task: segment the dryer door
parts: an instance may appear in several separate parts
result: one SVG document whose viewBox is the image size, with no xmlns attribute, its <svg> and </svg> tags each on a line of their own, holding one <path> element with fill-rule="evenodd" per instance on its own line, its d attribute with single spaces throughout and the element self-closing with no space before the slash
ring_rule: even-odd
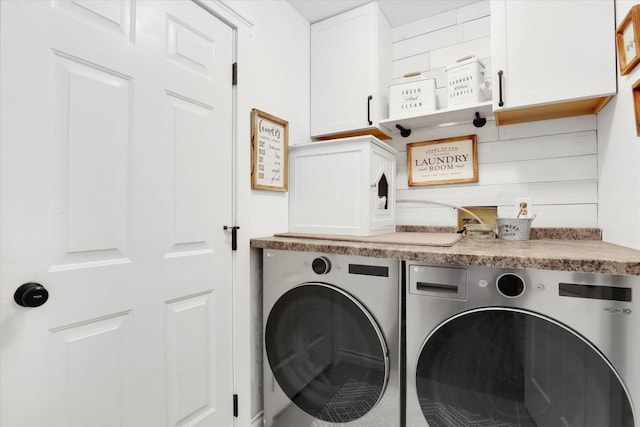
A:
<svg viewBox="0 0 640 427">
<path fill-rule="evenodd" d="M 540 427 L 631 427 L 635 425 L 628 393 L 614 369 L 601 353 L 583 338 L 565 326 L 537 314 L 521 310 L 505 308 L 483 308 L 460 314 L 445 321 L 432 332 L 423 345 L 417 364 L 416 385 L 420 406 L 429 425 L 509 427 L 521 426 Z"/>
<path fill-rule="evenodd" d="M 372 316 L 362 304 L 352 296 L 337 287 L 319 283 L 308 283 L 292 289 L 279 298 L 269 314 L 265 329 L 265 349 L 270 367 L 281 389 L 297 406 L 315 418 L 330 422 L 348 422 L 360 418 L 372 409 L 381 398 L 386 388 L 390 370 L 388 350 L 381 330 Z"/>
</svg>

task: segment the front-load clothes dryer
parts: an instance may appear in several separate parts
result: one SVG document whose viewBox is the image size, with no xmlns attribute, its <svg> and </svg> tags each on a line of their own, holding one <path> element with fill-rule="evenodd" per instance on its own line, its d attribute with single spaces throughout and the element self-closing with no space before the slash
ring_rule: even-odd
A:
<svg viewBox="0 0 640 427">
<path fill-rule="evenodd" d="M 406 262 L 406 318 L 407 386 L 406 405 L 407 427 L 639 427 L 638 408 L 640 400 L 640 305 L 636 294 L 640 291 L 640 277 L 539 270 L 510 270 L 493 268 L 435 265 Z"/>
<path fill-rule="evenodd" d="M 329 427 L 333 426 L 356 427 L 396 427 L 400 425 L 399 346 L 399 261 L 382 259 L 307 252 L 265 250 L 263 254 L 264 362 L 264 418 L 266 427 Z"/>
</svg>

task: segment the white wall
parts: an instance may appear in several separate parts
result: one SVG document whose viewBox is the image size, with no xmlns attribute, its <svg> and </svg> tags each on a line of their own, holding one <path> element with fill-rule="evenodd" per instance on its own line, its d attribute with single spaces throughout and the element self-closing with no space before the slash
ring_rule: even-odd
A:
<svg viewBox="0 0 640 427">
<path fill-rule="evenodd" d="M 257 190 L 251 190 L 251 128 L 250 115 L 252 107 L 259 109 L 289 122 L 289 144 L 309 140 L 309 120 L 310 30 L 309 23 L 284 0 L 270 0 L 250 1 L 229 0 L 221 2 L 241 17 L 238 29 L 238 70 L 236 138 L 237 142 L 235 169 L 237 197 L 236 205 L 238 232 L 238 249 L 235 255 L 235 316 L 236 392 L 240 393 L 237 425 L 246 426 L 259 417 L 262 406 L 262 290 L 260 251 L 249 249 L 249 238 L 268 236 L 288 228 L 288 193 Z"/>
<path fill-rule="evenodd" d="M 531 197 L 536 218 L 533 224 L 539 227 L 598 227 L 597 158 L 597 121 L 595 115 L 572 118 L 496 127 L 494 121 L 489 121 L 483 128 L 475 128 L 472 124 L 414 130 L 408 139 L 398 135 L 389 143 L 400 152 L 398 160 L 397 198 L 429 200 L 467 206 L 497 206 L 499 215 L 510 216 L 515 214 L 515 198 L 520 197 Z M 437 78 L 439 107 L 446 106 L 446 76 L 443 69 L 462 57 L 472 54 L 484 61 L 491 76 L 489 0 L 485 0 L 468 6 L 394 29 L 393 60 L 393 75 L 397 83 L 405 73 L 430 70 Z M 470 184 L 444 185 L 425 187 L 407 187 L 406 143 L 410 143 L 472 134 L 477 134 L 478 144 L 479 182 Z M 456 210 L 433 205 L 415 204 L 398 204 L 398 225 L 456 225 Z"/>
<path fill-rule="evenodd" d="M 634 106 L 631 87 L 640 77 L 640 65 L 625 76 L 618 75 L 618 93 L 598 115 L 598 166 L 599 224 L 603 231 L 603 239 L 625 246 L 640 249 L 640 231 L 637 226 L 640 222 L 640 140 L 635 129 Z M 616 0 L 616 27 L 621 22 L 636 1 L 626 1 Z"/>
</svg>

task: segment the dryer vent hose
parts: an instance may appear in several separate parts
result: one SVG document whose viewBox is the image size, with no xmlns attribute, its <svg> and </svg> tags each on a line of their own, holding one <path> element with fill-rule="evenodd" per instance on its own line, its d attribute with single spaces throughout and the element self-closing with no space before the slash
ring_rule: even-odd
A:
<svg viewBox="0 0 640 427">
<path fill-rule="evenodd" d="M 457 205 L 429 200 L 409 199 L 399 199 L 395 201 L 398 203 L 408 203 L 429 204 L 438 205 L 452 208 L 457 209 L 464 212 L 468 214 L 475 219 L 481 224 L 485 224 L 477 215 L 465 208 Z"/>
</svg>

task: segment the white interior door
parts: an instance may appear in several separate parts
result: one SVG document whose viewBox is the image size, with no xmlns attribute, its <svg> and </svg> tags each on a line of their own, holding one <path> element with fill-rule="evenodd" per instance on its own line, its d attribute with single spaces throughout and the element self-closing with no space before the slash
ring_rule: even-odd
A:
<svg viewBox="0 0 640 427">
<path fill-rule="evenodd" d="M 4 0 L 0 3 L 0 317 L 0 425 L 4 427 L 85 427 L 232 426 L 232 305 L 230 240 L 222 226 L 231 223 L 232 97 L 231 77 L 232 29 L 190 1 Z M 48 290 L 49 300 L 40 307 L 23 307 L 14 302 L 14 291 L 24 282 L 38 282 Z"/>
</svg>

